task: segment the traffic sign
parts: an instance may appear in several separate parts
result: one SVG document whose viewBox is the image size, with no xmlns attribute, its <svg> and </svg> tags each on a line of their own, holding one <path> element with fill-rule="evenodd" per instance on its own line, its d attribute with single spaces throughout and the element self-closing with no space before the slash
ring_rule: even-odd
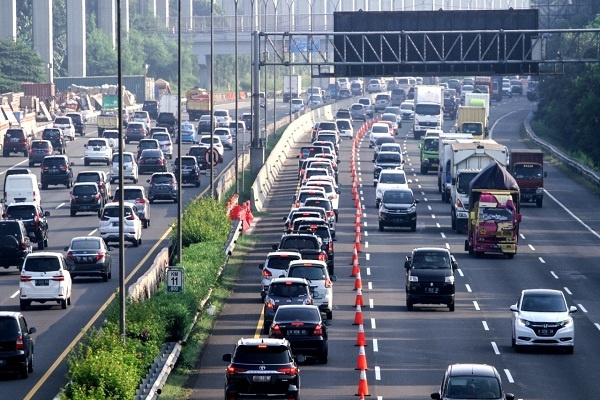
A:
<svg viewBox="0 0 600 400">
<path fill-rule="evenodd" d="M 184 279 L 185 275 L 183 267 L 174 266 L 170 266 L 166 268 L 166 274 L 167 292 L 184 292 Z"/>
<path fill-rule="evenodd" d="M 291 53 L 297 53 L 318 52 L 320 45 L 320 39 L 310 39 L 310 51 L 309 48 L 309 43 L 307 39 L 291 39 L 290 42 L 290 49 Z"/>
<path fill-rule="evenodd" d="M 206 164 L 210 165 L 215 166 L 219 163 L 220 159 L 220 156 L 218 152 L 214 147 L 212 151 L 212 157 L 211 154 L 210 149 L 207 149 L 204 155 L 204 160 Z"/>
</svg>

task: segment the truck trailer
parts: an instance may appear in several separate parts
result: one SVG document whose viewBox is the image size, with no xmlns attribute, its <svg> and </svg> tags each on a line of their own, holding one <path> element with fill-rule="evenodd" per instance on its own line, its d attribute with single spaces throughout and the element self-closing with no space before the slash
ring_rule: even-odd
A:
<svg viewBox="0 0 600 400">
<path fill-rule="evenodd" d="M 293 98 L 300 98 L 302 91 L 302 75 L 284 75 L 283 78 L 283 89 L 282 94 L 283 102 L 289 102 Z"/>
<path fill-rule="evenodd" d="M 455 142 L 459 139 L 473 139 L 472 134 L 450 133 L 443 133 L 439 135 L 438 148 L 439 161 L 438 170 L 438 190 L 442 195 L 442 202 L 449 202 L 450 185 L 451 181 L 450 176 L 450 166 L 451 144 Z"/>
<path fill-rule="evenodd" d="M 506 255 L 510 260 L 516 254 L 518 245 L 519 225 L 521 221 L 521 215 L 519 210 L 520 196 L 520 190 L 516 181 L 504 167 L 495 161 L 486 167 L 469 183 L 468 236 L 465 242 L 464 250 L 479 258 L 485 253 Z"/>
<path fill-rule="evenodd" d="M 544 192 L 544 179 L 547 175 L 543 167 L 543 152 L 539 150 L 528 149 L 524 150 L 521 149 L 517 150 L 511 150 L 510 155 L 509 171 L 519 186 L 521 193 L 520 199 L 522 203 L 526 202 L 535 203 L 537 207 L 542 207 Z"/>
</svg>

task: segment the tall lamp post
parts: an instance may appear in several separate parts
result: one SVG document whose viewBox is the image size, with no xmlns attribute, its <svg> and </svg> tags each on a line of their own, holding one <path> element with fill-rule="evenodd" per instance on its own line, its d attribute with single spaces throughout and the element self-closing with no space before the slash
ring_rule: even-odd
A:
<svg viewBox="0 0 600 400">
<path fill-rule="evenodd" d="M 292 22 L 292 9 L 294 5 L 295 0 L 285 0 L 288 8 L 288 32 L 291 32 L 293 27 Z M 289 101 L 289 122 L 292 123 L 292 104 L 291 97 L 292 99 L 291 92 L 291 76 L 293 72 L 293 67 L 288 66 L 287 72 L 290 80 L 289 85 L 290 92 Z M 289 62 L 291 63 L 292 54 L 291 49 L 291 41 L 288 36 L 287 52 L 288 52 L 290 58 Z M 300 92 L 298 95 L 300 96 Z M 284 79 L 285 81 L 285 76 Z"/>
<path fill-rule="evenodd" d="M 277 101 L 276 96 L 276 71 L 277 67 L 274 63 L 273 68 L 273 133 L 275 138 L 276 130 L 276 105 Z M 274 8 L 274 31 L 277 31 L 278 27 L 278 18 L 277 9 L 279 4 L 278 0 L 273 0 Z M 291 100 L 290 103 L 291 105 Z"/>
<path fill-rule="evenodd" d="M 234 115 L 236 130 L 235 155 L 235 174 L 236 194 L 240 194 L 239 177 L 239 165 L 238 158 L 239 154 L 238 143 L 240 139 L 240 133 L 238 129 L 238 123 L 239 119 L 238 114 L 238 101 L 239 97 L 238 78 L 238 8 L 238 4 L 239 0 L 234 0 L 234 4 L 235 8 L 234 13 L 234 21 L 235 37 L 234 50 L 235 55 L 234 60 L 234 67 L 235 71 L 234 75 L 235 95 L 235 110 Z M 245 135 L 245 132 L 242 132 L 242 135 Z"/>
</svg>

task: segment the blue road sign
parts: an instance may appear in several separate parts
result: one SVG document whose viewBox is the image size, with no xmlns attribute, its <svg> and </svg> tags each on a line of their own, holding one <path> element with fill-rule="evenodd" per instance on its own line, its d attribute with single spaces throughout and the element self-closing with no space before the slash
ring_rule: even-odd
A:
<svg viewBox="0 0 600 400">
<path fill-rule="evenodd" d="M 309 49 L 309 41 L 306 39 L 291 39 L 290 43 L 291 47 L 290 48 L 292 53 L 305 53 L 309 52 L 308 47 Z M 310 52 L 318 52 L 320 45 L 320 39 L 314 39 L 310 41 Z"/>
</svg>

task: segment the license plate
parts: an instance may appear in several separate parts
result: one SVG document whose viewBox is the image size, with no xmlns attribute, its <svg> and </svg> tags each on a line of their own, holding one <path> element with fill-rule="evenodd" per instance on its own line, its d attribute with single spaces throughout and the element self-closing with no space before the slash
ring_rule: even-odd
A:
<svg viewBox="0 0 600 400">
<path fill-rule="evenodd" d="M 93 150 L 96 151 L 100 151 L 100 147 L 94 147 Z"/>
<path fill-rule="evenodd" d="M 301 330 L 296 329 L 292 330 L 288 330 L 288 335 L 306 335 L 306 330 Z"/>
<path fill-rule="evenodd" d="M 257 375 L 253 376 L 253 381 L 256 382 L 270 382 L 271 380 L 271 376 L 266 376 L 260 375 L 256 376 Z"/>
<path fill-rule="evenodd" d="M 17 138 L 11 138 L 10 142 L 17 142 L 20 140 Z"/>
<path fill-rule="evenodd" d="M 439 288 L 435 287 L 428 287 L 426 288 L 425 289 L 425 293 L 435 294 L 439 292 Z"/>
<path fill-rule="evenodd" d="M 540 329 L 539 331 L 539 335 L 542 336 L 553 336 L 554 334 L 554 330 L 552 329 Z"/>
<path fill-rule="evenodd" d="M 49 279 L 36 279 L 35 282 L 35 286 L 49 286 Z"/>
</svg>

